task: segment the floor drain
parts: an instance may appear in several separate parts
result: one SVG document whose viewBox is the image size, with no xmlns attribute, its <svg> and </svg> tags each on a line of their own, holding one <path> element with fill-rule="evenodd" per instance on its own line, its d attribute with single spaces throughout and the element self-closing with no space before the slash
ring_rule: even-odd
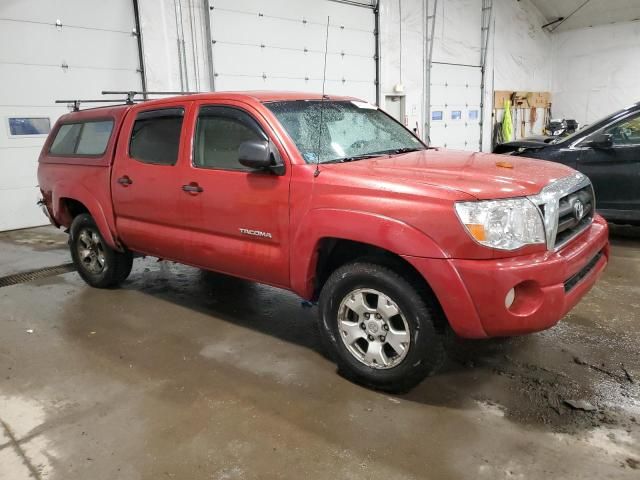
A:
<svg viewBox="0 0 640 480">
<path fill-rule="evenodd" d="M 0 277 L 0 288 L 31 281 L 38 279 L 62 274 L 75 271 L 74 263 L 67 263 L 61 265 L 43 268 L 26 272 L 23 272 L 3 277 Z"/>
</svg>

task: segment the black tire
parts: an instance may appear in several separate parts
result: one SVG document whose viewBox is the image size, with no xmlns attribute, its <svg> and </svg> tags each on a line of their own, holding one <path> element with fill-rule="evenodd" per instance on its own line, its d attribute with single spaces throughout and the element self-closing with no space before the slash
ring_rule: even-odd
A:
<svg viewBox="0 0 640 480">
<path fill-rule="evenodd" d="M 108 246 L 101 234 L 93 218 L 88 214 L 80 214 L 74 218 L 70 228 L 70 235 L 69 244 L 72 259 L 79 274 L 87 284 L 97 288 L 107 288 L 114 287 L 122 283 L 132 271 L 133 256 L 131 252 L 119 252 Z M 89 235 L 96 247 L 88 250 L 84 240 Z M 81 251 L 90 251 L 83 261 Z M 98 253 L 102 261 L 98 263 Z"/>
<path fill-rule="evenodd" d="M 319 301 L 319 309 L 321 317 L 321 330 L 341 374 L 351 380 L 369 387 L 393 393 L 400 393 L 408 391 L 419 383 L 427 376 L 433 373 L 444 363 L 445 355 L 443 336 L 437 332 L 434 326 L 439 310 L 430 304 L 427 292 L 419 292 L 411 281 L 390 268 L 375 263 L 363 262 L 355 262 L 342 266 L 333 272 L 323 287 Z M 348 348 L 340 336 L 347 333 L 339 327 L 339 313 L 342 301 L 360 289 L 370 289 L 380 292 L 394 302 L 406 321 L 402 324 L 407 326 L 410 340 L 408 349 L 404 357 L 398 356 L 396 364 L 386 368 L 375 368 L 364 363 L 365 359 L 358 359 Z M 370 333 L 367 327 L 361 327 L 365 322 L 358 324 L 366 333 Z M 361 316 L 356 314 L 357 320 L 351 320 L 359 323 Z"/>
</svg>

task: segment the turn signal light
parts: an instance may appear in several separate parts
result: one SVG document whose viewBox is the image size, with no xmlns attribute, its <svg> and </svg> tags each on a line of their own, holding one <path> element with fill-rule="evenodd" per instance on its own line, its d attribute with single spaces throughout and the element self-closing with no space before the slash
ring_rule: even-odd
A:
<svg viewBox="0 0 640 480">
<path fill-rule="evenodd" d="M 478 224 L 466 224 L 466 226 L 468 230 L 475 239 L 480 242 L 486 240 L 486 236 L 485 232 L 484 225 Z"/>
</svg>

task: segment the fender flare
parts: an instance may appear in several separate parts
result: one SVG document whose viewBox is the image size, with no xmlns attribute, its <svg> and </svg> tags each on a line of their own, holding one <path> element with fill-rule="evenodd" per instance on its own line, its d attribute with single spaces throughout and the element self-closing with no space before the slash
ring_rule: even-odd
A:
<svg viewBox="0 0 640 480">
<path fill-rule="evenodd" d="M 119 245 L 112 231 L 107 215 L 98 199 L 83 185 L 71 184 L 64 182 L 60 182 L 54 186 L 52 200 L 53 216 L 57 222 L 64 225 L 65 222 L 61 221 L 63 214 L 63 208 L 62 204 L 64 199 L 71 199 L 82 203 L 89 211 L 106 243 L 112 248 L 121 251 L 122 249 Z M 59 192 L 64 192 L 64 195 L 60 196 Z"/>
<path fill-rule="evenodd" d="M 290 274 L 292 290 L 304 298 L 312 298 L 314 291 L 313 280 L 315 276 L 319 243 L 326 238 L 333 238 L 361 242 L 386 250 L 397 255 L 436 258 L 447 258 L 448 256 L 431 237 L 414 227 L 399 220 L 370 212 L 327 208 L 312 209 L 303 217 L 293 238 L 291 250 L 292 258 Z"/>
</svg>

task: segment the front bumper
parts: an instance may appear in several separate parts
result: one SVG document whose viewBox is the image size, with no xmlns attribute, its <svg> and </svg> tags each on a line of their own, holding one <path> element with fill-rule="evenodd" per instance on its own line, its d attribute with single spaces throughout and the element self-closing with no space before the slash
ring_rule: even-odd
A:
<svg viewBox="0 0 640 480">
<path fill-rule="evenodd" d="M 596 215 L 591 226 L 557 252 L 548 251 L 524 256 L 491 260 L 433 259 L 411 257 L 406 258 L 423 275 L 434 291 L 454 331 L 461 336 L 471 338 L 518 335 L 543 330 L 553 326 L 573 308 L 595 283 L 606 266 L 609 256 L 608 227 L 603 218 Z M 505 297 L 511 288 L 515 288 L 515 300 L 509 308 L 505 304 Z"/>
</svg>

